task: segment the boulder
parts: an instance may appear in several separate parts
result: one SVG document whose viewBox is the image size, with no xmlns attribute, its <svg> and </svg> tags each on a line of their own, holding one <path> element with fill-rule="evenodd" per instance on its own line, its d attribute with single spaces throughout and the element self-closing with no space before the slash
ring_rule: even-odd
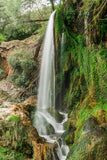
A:
<svg viewBox="0 0 107 160">
<path fill-rule="evenodd" d="M 98 122 L 96 118 L 92 116 L 93 117 L 88 118 L 85 122 L 84 126 L 83 127 L 83 133 L 87 133 L 90 132 L 90 131 L 98 126 Z"/>
<path fill-rule="evenodd" d="M 83 132 L 80 136 L 78 140 L 77 138 L 72 145 L 72 147 L 68 155 L 67 160 L 78 160 L 76 159 L 85 160 L 97 160 L 106 159 L 107 155 L 107 151 L 106 153 L 107 147 L 107 124 L 105 123 L 99 125 L 97 119 L 93 116 L 89 118 L 88 118 L 85 122 L 83 126 Z"/>
</svg>

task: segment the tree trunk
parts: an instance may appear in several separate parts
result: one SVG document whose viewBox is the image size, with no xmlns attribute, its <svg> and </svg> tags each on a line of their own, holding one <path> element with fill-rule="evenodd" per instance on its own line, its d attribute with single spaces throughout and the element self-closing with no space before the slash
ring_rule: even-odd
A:
<svg viewBox="0 0 107 160">
<path fill-rule="evenodd" d="M 54 5 L 54 4 L 53 0 L 50 0 L 52 7 L 53 12 L 55 10 Z"/>
</svg>

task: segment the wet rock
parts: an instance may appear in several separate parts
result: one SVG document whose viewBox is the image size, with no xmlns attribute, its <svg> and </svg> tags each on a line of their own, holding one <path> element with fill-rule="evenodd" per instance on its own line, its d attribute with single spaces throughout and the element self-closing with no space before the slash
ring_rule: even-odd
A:
<svg viewBox="0 0 107 160">
<path fill-rule="evenodd" d="M 49 108 L 48 111 L 53 117 L 56 117 L 54 118 L 58 121 L 56 122 L 62 122 L 63 118 L 64 118 L 62 114 L 59 114 L 61 113 L 56 110 L 52 108 Z"/>
<path fill-rule="evenodd" d="M 55 132 L 55 130 L 52 125 L 48 123 L 46 126 L 47 130 L 47 135 L 54 134 Z"/>
<path fill-rule="evenodd" d="M 98 126 L 98 122 L 96 118 L 92 116 L 93 117 L 88 118 L 85 122 L 84 126 L 83 127 L 83 133 L 87 133 L 91 130 L 97 127 Z"/>
<path fill-rule="evenodd" d="M 44 134 L 51 135 L 49 134 L 54 134 L 55 132 L 55 130 L 53 126 L 43 117 L 40 118 L 39 116 L 37 120 L 39 122 L 37 126 L 37 129 L 39 133 Z M 40 124 L 42 125 L 38 126 L 40 122 Z M 41 120 L 41 118 L 42 118 L 42 119 Z M 45 126 L 45 127 L 44 128 L 44 126 Z"/>
</svg>

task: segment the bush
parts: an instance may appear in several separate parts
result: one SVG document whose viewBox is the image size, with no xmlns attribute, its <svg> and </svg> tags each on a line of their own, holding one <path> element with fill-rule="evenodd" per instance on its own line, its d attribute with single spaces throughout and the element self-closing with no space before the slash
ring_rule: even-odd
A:
<svg viewBox="0 0 107 160">
<path fill-rule="evenodd" d="M 10 78 L 9 77 L 10 81 L 17 83 L 16 84 L 20 86 L 25 86 L 25 87 L 29 85 L 30 81 L 31 74 L 36 65 L 35 61 L 33 59 L 33 54 L 30 52 L 29 52 L 27 48 L 18 48 L 18 49 L 11 53 L 8 59 L 9 64 L 15 69 L 14 76 L 13 74 Z"/>
<path fill-rule="evenodd" d="M 4 41 L 6 41 L 6 36 L 0 33 L 0 44 Z"/>
</svg>

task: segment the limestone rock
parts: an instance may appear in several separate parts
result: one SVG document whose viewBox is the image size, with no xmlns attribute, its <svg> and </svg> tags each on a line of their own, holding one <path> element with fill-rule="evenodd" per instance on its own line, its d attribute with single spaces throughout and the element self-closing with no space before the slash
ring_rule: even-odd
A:
<svg viewBox="0 0 107 160">
<path fill-rule="evenodd" d="M 13 84 L 6 80 L 2 80 L 1 82 L 0 80 L 0 90 L 1 90 L 7 93 L 11 96 L 15 96 L 18 92 L 20 89 L 15 87 Z"/>
</svg>

